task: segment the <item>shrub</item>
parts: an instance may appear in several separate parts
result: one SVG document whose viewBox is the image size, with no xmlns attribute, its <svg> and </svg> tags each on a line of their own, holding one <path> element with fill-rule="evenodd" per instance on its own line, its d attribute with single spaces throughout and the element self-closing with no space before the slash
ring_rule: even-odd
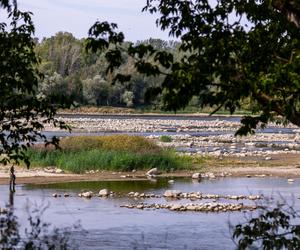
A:
<svg viewBox="0 0 300 250">
<path fill-rule="evenodd" d="M 120 135 L 112 135 L 108 136 L 80 136 L 63 138 L 60 142 L 60 147 L 64 150 L 78 151 L 96 149 L 109 150 L 126 152 L 145 153 L 156 153 L 161 151 L 161 148 L 151 141 L 143 137 L 138 136 Z"/>
<path fill-rule="evenodd" d="M 172 142 L 172 138 L 169 136 L 164 135 L 160 137 L 160 141 L 163 142 L 167 143 Z"/>
<path fill-rule="evenodd" d="M 82 136 L 65 138 L 61 140 L 61 150 L 56 150 L 53 148 L 44 148 L 40 146 L 36 146 L 30 149 L 27 153 L 33 166 L 55 166 L 68 171 L 76 173 L 83 173 L 88 170 L 107 170 L 130 171 L 134 169 L 144 169 L 157 167 L 161 170 L 168 171 L 172 169 L 179 169 L 185 167 L 190 163 L 183 158 L 178 156 L 172 151 L 165 151 L 153 142 L 142 137 L 123 135 L 112 135 L 114 136 L 92 137 L 86 137 Z"/>
</svg>

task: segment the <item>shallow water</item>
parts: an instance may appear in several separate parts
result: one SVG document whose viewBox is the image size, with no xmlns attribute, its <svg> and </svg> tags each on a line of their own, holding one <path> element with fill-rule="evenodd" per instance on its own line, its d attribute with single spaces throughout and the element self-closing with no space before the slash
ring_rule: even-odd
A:
<svg viewBox="0 0 300 250">
<path fill-rule="evenodd" d="M 183 191 L 199 191 L 203 193 L 237 195 L 262 194 L 279 198 L 279 193 L 289 201 L 295 201 L 294 207 L 299 210 L 300 206 L 299 198 L 300 194 L 300 179 L 296 179 L 293 184 L 289 184 L 286 179 L 276 178 L 223 178 L 215 180 L 204 180 L 200 182 L 193 182 L 189 179 L 176 179 L 173 185 L 169 184 L 166 179 L 160 179 L 156 182 L 144 181 L 91 182 L 69 183 L 41 185 L 30 185 L 18 186 L 15 200 L 16 212 L 20 219 L 22 225 L 26 222 L 26 204 L 50 204 L 43 218 L 57 226 L 64 226 L 71 225 L 76 221 L 80 220 L 83 227 L 88 233 L 77 232 L 73 236 L 75 242 L 86 249 L 234 249 L 235 246 L 230 237 L 229 222 L 236 224 L 244 219 L 244 212 L 220 213 L 174 212 L 164 210 L 132 210 L 120 207 L 121 204 L 134 203 L 140 202 L 126 197 L 105 199 L 96 197 L 89 200 L 75 196 L 83 189 L 95 191 L 106 188 L 119 193 L 128 193 L 129 191 L 150 192 L 161 194 L 167 189 L 177 189 Z M 4 205 L 8 196 L 8 186 L 0 186 L 0 206 Z M 55 198 L 51 197 L 54 192 L 62 193 L 67 192 L 74 196 L 69 198 Z M 169 202 L 163 199 L 144 199 L 144 203 L 164 203 Z M 189 200 L 182 200 L 177 202 L 189 203 Z"/>
</svg>

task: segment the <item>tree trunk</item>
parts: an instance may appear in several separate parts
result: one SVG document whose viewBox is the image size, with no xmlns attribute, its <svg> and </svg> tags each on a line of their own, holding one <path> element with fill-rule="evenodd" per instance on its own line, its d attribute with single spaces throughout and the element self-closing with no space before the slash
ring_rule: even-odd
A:
<svg viewBox="0 0 300 250">
<path fill-rule="evenodd" d="M 300 28 L 300 2 L 297 0 L 272 0 L 272 5 L 275 9 L 279 10 L 282 14 L 286 16 L 288 20 L 289 21 L 293 23 L 299 28 Z"/>
</svg>

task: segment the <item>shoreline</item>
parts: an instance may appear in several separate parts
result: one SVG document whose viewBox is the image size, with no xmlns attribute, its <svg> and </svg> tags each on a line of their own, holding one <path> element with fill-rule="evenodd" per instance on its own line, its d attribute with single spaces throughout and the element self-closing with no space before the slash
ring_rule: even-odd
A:
<svg viewBox="0 0 300 250">
<path fill-rule="evenodd" d="M 160 178 L 181 178 L 179 177 L 191 178 L 192 174 L 197 172 L 202 173 L 213 173 L 217 176 L 227 172 L 229 176 L 224 178 L 232 177 L 235 178 L 241 177 L 254 178 L 266 178 L 270 177 L 281 178 L 300 178 L 300 155 L 286 155 L 284 156 L 278 155 L 272 161 L 266 161 L 250 157 L 242 160 L 234 157 L 221 159 L 213 158 L 208 159 L 202 166 L 198 166 L 194 169 L 183 170 L 167 173 L 163 173 L 157 177 Z M 126 172 L 106 171 L 102 171 L 98 173 L 88 174 L 79 174 L 65 173 L 59 174 L 46 172 L 41 168 L 28 169 L 17 166 L 16 171 L 16 184 L 44 184 L 68 182 L 87 181 L 126 181 L 147 180 L 146 171 Z M 0 167 L 0 185 L 7 185 L 9 182 L 9 176 L 8 167 Z"/>
<path fill-rule="evenodd" d="M 210 113 L 159 113 L 155 113 L 151 112 L 147 113 L 125 113 L 127 112 L 121 113 L 115 113 L 95 112 L 59 112 L 58 111 L 57 116 L 107 116 L 107 117 L 111 116 L 122 117 L 126 116 L 135 117 L 216 117 L 214 118 L 221 117 L 231 118 L 230 117 L 240 118 L 246 115 L 248 114 L 231 114 L 233 115 L 227 114 L 216 114 L 210 115 Z"/>
</svg>

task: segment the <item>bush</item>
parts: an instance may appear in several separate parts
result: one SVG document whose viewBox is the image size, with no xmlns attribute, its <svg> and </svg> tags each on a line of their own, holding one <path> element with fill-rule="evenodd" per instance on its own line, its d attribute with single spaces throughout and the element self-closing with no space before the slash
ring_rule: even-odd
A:
<svg viewBox="0 0 300 250">
<path fill-rule="evenodd" d="M 172 142 L 172 138 L 169 136 L 164 135 L 160 137 L 160 141 L 163 142 L 167 143 Z"/>
<path fill-rule="evenodd" d="M 237 244 L 237 249 L 241 250 L 252 249 L 300 249 L 300 225 L 293 224 L 294 220 L 299 219 L 299 214 L 294 210 L 293 206 L 289 206 L 284 200 L 277 203 L 274 208 L 271 203 L 266 206 L 261 206 L 258 216 L 254 218 L 250 218 L 250 220 L 242 224 L 236 225 L 233 229 L 233 239 Z"/>
<path fill-rule="evenodd" d="M 60 142 L 60 147 L 65 151 L 69 150 L 74 151 L 78 151 L 96 149 L 115 151 L 141 153 L 141 154 L 146 153 L 157 153 L 163 150 L 153 142 L 146 139 L 146 138 L 138 136 L 120 135 L 112 135 L 110 136 L 83 136 L 63 138 Z"/>
<path fill-rule="evenodd" d="M 182 168 L 186 168 L 189 163 L 186 159 L 178 156 L 172 151 L 165 151 L 153 142 L 142 137 L 123 135 L 113 135 L 115 136 L 93 137 L 71 137 L 63 139 L 60 144 L 62 150 L 56 150 L 53 148 L 44 148 L 40 146 L 35 146 L 27 152 L 33 166 L 56 166 L 67 171 L 78 173 L 83 173 L 88 170 L 106 170 L 129 171 L 136 169 L 145 169 L 157 167 L 161 170 L 166 171 L 174 170 Z"/>
</svg>

